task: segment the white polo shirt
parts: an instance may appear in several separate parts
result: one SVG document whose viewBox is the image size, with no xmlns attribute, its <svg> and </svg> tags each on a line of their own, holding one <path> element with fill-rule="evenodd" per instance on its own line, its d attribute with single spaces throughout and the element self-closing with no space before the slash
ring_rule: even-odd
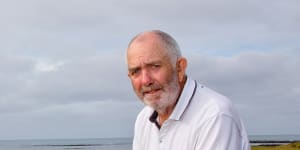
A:
<svg viewBox="0 0 300 150">
<path fill-rule="evenodd" d="M 154 110 L 147 106 L 139 113 L 135 125 L 135 130 L 133 144 L 133 150 L 250 150 L 249 142 L 245 128 L 237 112 L 233 107 L 229 99 L 222 95 L 217 93 L 216 92 L 197 83 L 193 79 L 188 78 L 176 106 L 168 120 L 164 122 L 160 129 L 152 122 L 148 119 L 155 117 Z"/>
</svg>

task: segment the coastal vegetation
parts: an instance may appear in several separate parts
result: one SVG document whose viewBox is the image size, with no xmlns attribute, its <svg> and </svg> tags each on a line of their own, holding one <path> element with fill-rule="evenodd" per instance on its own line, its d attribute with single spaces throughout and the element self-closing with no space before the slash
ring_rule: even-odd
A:
<svg viewBox="0 0 300 150">
<path fill-rule="evenodd" d="M 297 142 L 293 143 L 287 144 L 276 146 L 253 146 L 252 145 L 251 150 L 300 150 L 300 142 Z"/>
</svg>

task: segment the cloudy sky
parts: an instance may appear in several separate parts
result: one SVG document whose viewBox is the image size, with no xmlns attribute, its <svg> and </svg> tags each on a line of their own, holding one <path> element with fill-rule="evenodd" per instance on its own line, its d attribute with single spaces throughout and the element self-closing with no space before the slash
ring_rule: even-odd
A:
<svg viewBox="0 0 300 150">
<path fill-rule="evenodd" d="M 144 107 L 134 94 L 127 76 L 125 60 L 125 51 L 129 40 L 136 34 L 144 30 L 159 29 L 167 32 L 174 36 L 181 47 L 183 55 L 189 59 L 188 75 L 201 83 L 230 97 L 241 114 L 249 134 L 300 134 L 300 123 L 299 119 L 300 111 L 300 43 L 300 0 L 251 0 L 247 1 L 237 0 L 218 1 L 214 0 L 207 1 L 197 0 L 180 1 L 164 0 L 141 1 L 137 0 L 53 0 L 0 0 L 0 139 L 62 138 L 132 137 L 133 127 L 136 115 Z"/>
</svg>

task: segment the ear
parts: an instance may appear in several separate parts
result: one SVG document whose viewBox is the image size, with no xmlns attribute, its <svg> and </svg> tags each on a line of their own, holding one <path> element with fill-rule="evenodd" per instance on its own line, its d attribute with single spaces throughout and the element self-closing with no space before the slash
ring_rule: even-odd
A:
<svg viewBox="0 0 300 150">
<path fill-rule="evenodd" d="M 186 58 L 182 57 L 180 57 L 177 61 L 176 67 L 177 71 L 177 75 L 178 75 L 179 82 L 183 82 L 185 78 L 186 73 L 185 73 L 187 66 L 187 62 Z"/>
</svg>

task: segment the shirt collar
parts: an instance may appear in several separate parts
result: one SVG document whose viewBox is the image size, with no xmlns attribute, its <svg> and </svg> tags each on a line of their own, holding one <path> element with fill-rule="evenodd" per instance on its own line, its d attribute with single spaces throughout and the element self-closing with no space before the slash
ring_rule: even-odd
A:
<svg viewBox="0 0 300 150">
<path fill-rule="evenodd" d="M 192 98 L 193 97 L 197 87 L 196 81 L 195 81 L 188 77 L 183 89 L 180 96 L 178 101 L 169 119 L 175 120 L 179 120 L 188 106 Z"/>
</svg>

